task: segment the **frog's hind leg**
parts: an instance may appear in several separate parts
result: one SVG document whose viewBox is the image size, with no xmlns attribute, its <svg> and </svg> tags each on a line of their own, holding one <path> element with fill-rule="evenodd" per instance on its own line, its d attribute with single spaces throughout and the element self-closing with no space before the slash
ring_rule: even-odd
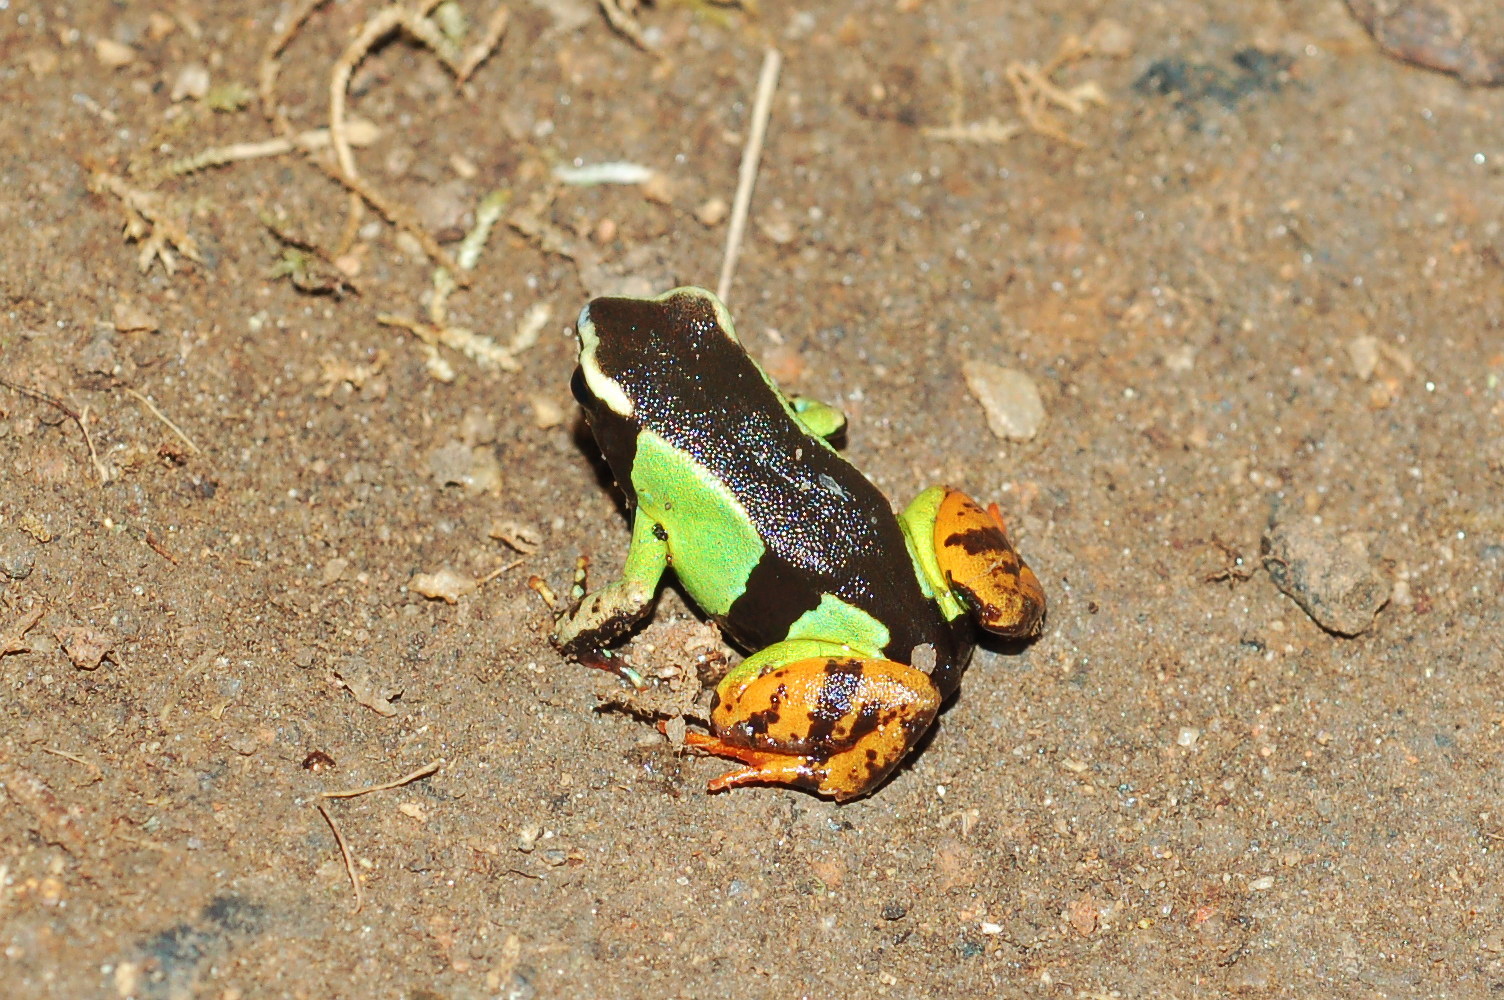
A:
<svg viewBox="0 0 1504 1000">
<path fill-rule="evenodd" d="M 1038 578 L 1010 543 L 998 504 L 992 502 L 985 511 L 976 501 L 956 490 L 948 490 L 938 510 L 934 528 L 934 542 L 937 559 L 952 588 L 963 594 L 977 624 L 999 635 L 1021 638 L 1037 635 L 1042 629 L 1046 598 Z"/>
<path fill-rule="evenodd" d="M 1042 630 L 1046 598 L 1041 583 L 1011 543 L 997 504 L 985 508 L 957 489 L 938 485 L 924 491 L 899 515 L 920 572 L 948 619 L 967 611 L 978 625 L 1000 635 L 1015 638 L 1033 637 Z"/>
<path fill-rule="evenodd" d="M 712 715 L 713 735 L 687 734 L 686 743 L 712 754 L 740 761 L 747 766 L 710 781 L 709 790 L 718 791 L 751 784 L 781 784 L 829 795 L 841 802 L 869 793 L 887 777 L 931 725 L 942 699 L 930 676 L 910 666 L 882 659 L 844 655 L 808 657 L 773 668 L 750 680 L 731 675 L 721 685 Z"/>
</svg>

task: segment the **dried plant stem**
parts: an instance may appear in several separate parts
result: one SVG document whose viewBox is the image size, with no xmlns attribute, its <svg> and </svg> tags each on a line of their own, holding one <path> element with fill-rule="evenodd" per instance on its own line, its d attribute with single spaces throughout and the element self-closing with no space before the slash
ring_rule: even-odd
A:
<svg viewBox="0 0 1504 1000">
<path fill-rule="evenodd" d="M 781 65 L 781 54 L 775 49 L 769 49 L 765 55 L 759 80 L 748 138 L 743 151 L 723 262 L 717 285 L 717 294 L 723 301 L 727 298 L 744 235 L 772 101 Z"/>
</svg>

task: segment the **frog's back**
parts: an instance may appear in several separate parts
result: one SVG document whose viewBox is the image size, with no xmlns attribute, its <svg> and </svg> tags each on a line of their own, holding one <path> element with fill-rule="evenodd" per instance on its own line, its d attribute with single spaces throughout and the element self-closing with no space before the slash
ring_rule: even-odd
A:
<svg viewBox="0 0 1504 1000">
<path fill-rule="evenodd" d="M 684 293 L 661 300 L 597 299 L 589 308 L 597 331 L 596 362 L 618 382 L 631 387 L 632 427 L 611 428 L 612 414 L 592 412 L 592 425 L 614 470 L 631 469 L 631 491 L 642 510 L 665 528 L 674 569 L 691 597 L 749 650 L 820 629 L 826 621 L 838 621 L 849 634 L 853 618 L 869 617 L 888 637 L 875 651 L 907 661 L 914 646 L 931 643 L 944 666 L 956 657 L 952 633 L 936 605 L 921 593 L 902 532 L 887 499 L 857 470 L 796 422 L 784 401 L 718 317 L 709 298 Z M 728 579 L 746 582 L 740 590 L 725 587 Z"/>
</svg>

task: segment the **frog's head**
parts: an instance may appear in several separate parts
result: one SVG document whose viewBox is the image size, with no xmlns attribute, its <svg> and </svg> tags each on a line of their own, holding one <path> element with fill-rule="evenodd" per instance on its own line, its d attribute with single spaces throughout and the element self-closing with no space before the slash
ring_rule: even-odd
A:
<svg viewBox="0 0 1504 1000">
<path fill-rule="evenodd" d="M 702 373 L 709 366 L 735 362 L 744 358 L 727 309 L 717 296 L 701 288 L 685 286 L 649 298 L 599 297 L 582 308 L 576 327 L 579 343 L 579 365 L 574 384 L 575 394 L 588 411 L 603 406 L 620 418 L 632 418 L 647 394 L 655 394 L 683 379 L 687 365 Z"/>
</svg>

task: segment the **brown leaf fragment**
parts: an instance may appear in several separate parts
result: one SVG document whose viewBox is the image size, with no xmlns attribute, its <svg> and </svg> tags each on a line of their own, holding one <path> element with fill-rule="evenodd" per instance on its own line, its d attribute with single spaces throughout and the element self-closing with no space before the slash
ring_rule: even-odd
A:
<svg viewBox="0 0 1504 1000">
<path fill-rule="evenodd" d="M 76 855 L 83 853 L 86 841 L 77 810 L 68 808 L 45 782 L 30 772 L 16 765 L 0 763 L 0 786 L 21 811 L 29 815 L 31 828 L 45 841 L 58 845 Z"/>
<path fill-rule="evenodd" d="M 1352 13 L 1388 54 L 1403 61 L 1454 75 L 1472 86 L 1504 85 L 1504 41 L 1489 31 L 1493 24 L 1484 16 L 1485 26 L 1479 29 L 1460 8 L 1472 5 L 1434 0 L 1347 0 Z M 1486 16 L 1489 5 L 1479 4 L 1476 11 Z"/>
<path fill-rule="evenodd" d="M 367 661 L 357 658 L 351 658 L 335 670 L 335 675 L 348 690 L 358 703 L 385 717 L 395 716 L 398 711 L 391 702 L 402 694 L 402 688 L 393 686 L 376 676 L 375 669 Z"/>
<path fill-rule="evenodd" d="M 114 646 L 114 638 L 106 632 L 86 626 L 68 626 L 55 631 L 54 635 L 68 657 L 78 669 L 87 670 L 97 669 L 105 657 L 112 654 Z"/>
<path fill-rule="evenodd" d="M 10 628 L 0 635 L 0 657 L 15 653 L 30 652 L 30 647 L 25 641 L 25 636 L 40 620 L 44 613 L 44 609 L 39 607 L 25 614 Z"/>
</svg>

